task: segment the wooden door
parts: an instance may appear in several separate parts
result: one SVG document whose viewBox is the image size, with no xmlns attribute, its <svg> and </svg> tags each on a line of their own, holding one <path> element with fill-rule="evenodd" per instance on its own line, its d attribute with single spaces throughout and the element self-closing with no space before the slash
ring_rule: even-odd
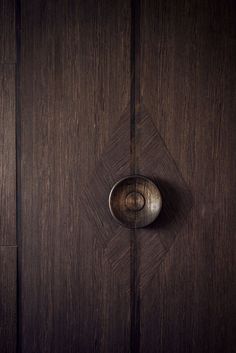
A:
<svg viewBox="0 0 236 353">
<path fill-rule="evenodd" d="M 0 165 L 1 171 L 0 208 L 1 212 L 0 239 L 0 341 L 1 353 L 233 353 L 235 348 L 235 264 L 234 259 L 236 158 L 235 84 L 236 80 L 235 5 L 234 0 L 182 0 L 178 1 L 164 0 L 85 0 L 24 0 L 10 1 L 0 0 L 2 38 L 0 42 L 1 111 L 0 120 L 1 132 Z M 132 174 L 148 176 L 159 187 L 163 201 L 162 211 L 155 222 L 146 228 L 130 230 L 115 221 L 109 211 L 108 200 L 110 189 L 119 179 Z"/>
</svg>

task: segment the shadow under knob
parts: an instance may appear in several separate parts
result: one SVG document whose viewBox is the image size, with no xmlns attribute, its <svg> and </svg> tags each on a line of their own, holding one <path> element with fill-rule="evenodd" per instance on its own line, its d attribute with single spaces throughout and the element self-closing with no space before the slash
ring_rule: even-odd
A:
<svg viewBox="0 0 236 353">
<path fill-rule="evenodd" d="M 152 223 L 157 217 L 161 209 L 162 204 L 162 200 L 160 192 L 156 185 L 151 180 L 146 177 L 138 175 L 133 175 L 122 179 L 115 184 L 112 188 L 109 197 L 109 207 L 113 218 L 121 224 L 128 228 L 142 228 Z"/>
</svg>

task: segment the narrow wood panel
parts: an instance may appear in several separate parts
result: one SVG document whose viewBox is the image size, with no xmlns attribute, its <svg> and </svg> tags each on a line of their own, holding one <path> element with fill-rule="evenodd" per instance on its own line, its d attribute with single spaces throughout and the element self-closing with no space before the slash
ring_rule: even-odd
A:
<svg viewBox="0 0 236 353">
<path fill-rule="evenodd" d="M 113 182 L 109 177 L 110 164 L 115 173 L 126 173 L 127 163 L 116 163 L 116 150 L 112 153 L 112 145 L 117 143 L 115 131 L 130 101 L 130 4 L 126 1 L 61 1 L 39 1 L 23 0 L 22 7 L 21 68 L 21 178 L 22 194 L 20 268 L 21 275 L 20 294 L 20 332 L 22 352 L 41 353 L 58 353 L 129 352 L 129 315 L 130 299 L 127 284 L 129 280 L 129 247 L 124 248 L 117 237 L 106 228 L 107 219 L 99 218 L 105 207 L 104 195 L 99 192 L 99 186 Z M 129 157 L 129 117 L 127 114 L 127 127 L 120 151 Z M 129 240 L 129 232 L 124 230 L 119 236 L 123 243 Z M 98 197 L 94 201 L 93 189 Z M 86 198 L 90 199 L 90 204 L 85 203 Z M 120 254 L 117 259 L 116 248 Z"/>
<path fill-rule="evenodd" d="M 16 171 L 15 164 L 16 166 L 15 141 L 15 70 L 14 65 L 0 65 L 0 245 L 15 245 L 16 239 L 16 226 L 15 222 L 16 218 L 16 194 L 15 196 L 16 188 Z"/>
<path fill-rule="evenodd" d="M 16 258 L 17 254 L 16 247 L 6 247 L 0 246 L 0 349 L 1 353 L 12 353 L 16 352 L 16 340 L 17 342 L 16 327 L 17 327 L 16 322 L 17 318 L 16 317 Z"/>
<path fill-rule="evenodd" d="M 16 0 L 0 0 L 0 34 L 1 32 L 0 39 L 0 63 L 15 63 L 16 59 L 16 51 L 15 28 L 15 6 Z"/>
<path fill-rule="evenodd" d="M 235 222 L 236 158 L 236 134 L 235 105 L 236 59 L 235 2 L 230 0 L 224 1 L 166 1 L 143 0 L 141 7 L 141 89 L 142 99 L 170 153 L 192 194 L 194 202 L 190 217 L 185 220 L 185 227 L 179 230 L 179 236 L 169 251 L 145 293 L 141 293 L 141 353 L 197 352 L 232 353 L 234 349 L 235 301 L 235 265 L 233 253 L 236 226 Z M 162 230 L 157 226 L 157 231 L 162 238 Z M 140 171 L 144 164 L 140 161 Z M 141 257 L 141 263 L 146 259 Z"/>
</svg>

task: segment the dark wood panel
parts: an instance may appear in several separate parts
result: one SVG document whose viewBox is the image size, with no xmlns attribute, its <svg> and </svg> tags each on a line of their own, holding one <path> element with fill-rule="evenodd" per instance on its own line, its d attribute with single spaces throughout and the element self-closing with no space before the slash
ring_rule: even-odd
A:
<svg viewBox="0 0 236 353">
<path fill-rule="evenodd" d="M 141 107 L 140 114 L 138 117 L 137 127 L 138 145 L 136 149 L 139 162 L 139 172 L 148 176 L 157 184 L 162 196 L 163 202 L 161 212 L 155 222 L 151 224 L 148 228 L 137 230 L 137 237 L 140 260 L 139 268 L 141 296 L 148 292 L 148 287 L 150 282 L 157 272 L 160 264 L 173 244 L 178 239 L 181 229 L 186 225 L 192 206 L 192 197 L 190 189 L 184 180 L 165 144 L 154 124 L 152 118 L 147 112 L 146 107 Z"/>
<path fill-rule="evenodd" d="M 24 0 L 22 4 L 21 68 L 21 181 L 22 193 L 20 265 L 21 278 L 20 293 L 20 332 L 22 353 L 56 353 L 129 352 L 130 323 L 129 264 L 129 232 L 113 225 L 109 219 L 100 217 L 103 212 L 110 218 L 102 191 L 107 192 L 116 178 L 128 173 L 129 139 L 129 115 L 125 113 L 130 102 L 130 4 L 126 1 L 38 1 Z M 115 148 L 124 133 L 119 149 Z M 116 134 L 116 129 L 122 133 Z"/>
<path fill-rule="evenodd" d="M 229 1 L 166 1 L 143 0 L 141 7 L 141 91 L 142 99 L 176 165 L 192 194 L 194 203 L 190 214 L 185 221 L 185 227 L 178 230 L 178 236 L 156 272 L 156 276 L 141 295 L 141 353 L 197 352 L 232 353 L 234 349 L 235 301 L 235 265 L 233 253 L 236 226 L 235 221 L 236 204 L 234 195 L 236 183 L 235 153 L 236 149 L 235 90 L 236 75 L 235 26 L 235 1 Z M 145 162 L 139 161 L 140 171 L 144 173 Z M 157 231 L 161 239 L 165 235 L 157 225 Z M 145 266 L 145 258 L 141 254 L 141 266 Z"/>
<path fill-rule="evenodd" d="M 0 63 L 15 63 L 16 59 L 16 51 L 15 28 L 15 6 L 16 0 L 0 0 L 0 34 L 1 32 L 0 39 Z"/>
<path fill-rule="evenodd" d="M 16 258 L 17 254 L 16 247 L 6 247 L 0 246 L 0 349 L 1 353 L 12 353 L 16 352 L 16 337 L 17 339 L 16 330 L 16 289 Z"/>
<path fill-rule="evenodd" d="M 15 164 L 16 166 L 15 153 L 15 69 L 14 65 L 0 65 L 0 245 L 15 245 L 16 240 L 15 227 L 16 214 L 15 210 L 16 198 L 15 194 L 16 190 L 16 178 L 15 174 L 16 172 Z"/>
</svg>

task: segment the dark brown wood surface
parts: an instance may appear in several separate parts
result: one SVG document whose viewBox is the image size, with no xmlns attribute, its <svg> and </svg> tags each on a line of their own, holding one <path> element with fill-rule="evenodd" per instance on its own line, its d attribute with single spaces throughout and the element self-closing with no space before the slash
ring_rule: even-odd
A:
<svg viewBox="0 0 236 353">
<path fill-rule="evenodd" d="M 55 353 L 129 352 L 130 332 L 129 257 L 129 232 L 113 224 L 108 208 L 107 194 L 116 179 L 129 172 L 129 138 L 130 116 L 127 112 L 130 100 L 130 4 L 126 1 L 37 1 L 25 0 L 21 6 L 21 63 L 20 67 L 21 87 L 21 218 L 19 269 L 21 274 L 19 320 L 21 353 Z"/>
<path fill-rule="evenodd" d="M 15 0 L 1 0 L 0 3 L 0 353 L 16 353 L 17 337 L 17 273 L 16 223 L 16 159 L 15 108 L 15 63 L 16 59 L 15 42 Z"/>
<path fill-rule="evenodd" d="M 235 1 L 158 1 L 142 0 L 141 5 L 141 75 L 140 80 L 142 101 L 162 139 L 162 149 L 165 145 L 187 188 L 176 188 L 174 182 L 166 190 L 172 190 L 172 212 L 176 209 L 177 215 L 172 232 L 175 233 L 179 217 L 178 212 L 178 191 L 189 189 L 193 200 L 190 212 L 184 219 L 184 225 L 178 229 L 176 239 L 170 248 L 166 246 L 164 234 L 168 235 L 171 222 L 157 224 L 156 233 L 160 240 L 160 246 L 156 248 L 156 264 L 160 258 L 161 244 L 166 251 L 154 277 L 150 280 L 150 271 L 145 271 L 141 277 L 140 352 L 145 353 L 195 352 L 208 353 L 232 353 L 235 348 L 234 342 L 235 332 L 235 282 L 234 241 L 236 226 L 235 218 L 236 204 L 235 200 L 236 168 L 235 161 L 236 140 L 235 133 L 236 129 L 235 108 L 236 56 Z M 148 249 L 143 236 L 139 242 L 140 252 L 140 268 L 147 268 L 147 259 L 154 258 L 153 247 L 157 242 L 156 238 L 150 238 Z M 148 157 L 139 159 L 139 171 L 145 174 L 148 166 Z M 159 174 L 163 172 L 162 161 L 159 172 L 157 163 L 155 176 L 158 180 Z M 165 170 L 164 177 L 172 181 L 174 175 Z M 144 138 L 142 129 L 139 129 L 140 139 Z M 153 160 L 159 160 L 152 154 Z"/>
<path fill-rule="evenodd" d="M 17 334 L 16 333 L 16 285 L 16 257 L 17 251 L 15 246 L 0 246 L 0 349 L 1 353 L 15 353 L 16 351 Z"/>
<path fill-rule="evenodd" d="M 18 48 L 20 61 L 17 67 L 18 151 L 18 231 L 19 243 L 18 266 L 19 279 L 18 306 L 18 353 L 233 353 L 235 296 L 234 236 L 236 229 L 235 215 L 236 157 L 235 84 L 236 80 L 235 5 L 233 1 L 188 0 L 89 1 L 23 0 L 18 15 Z M 156 222 L 147 228 L 130 231 L 117 224 L 109 212 L 108 197 L 113 184 L 130 173 L 141 173 L 157 183 L 163 198 L 163 209 Z M 4 157 L 0 162 L 2 174 L 0 206 L 3 214 L 0 237 L 5 245 L 14 245 L 15 235 L 14 157 L 14 66 L 8 65 L 2 71 L 2 140 L 8 139 L 0 151 Z M 15 291 L 16 283 L 14 247 L 1 247 L 0 259 L 2 287 L 0 305 L 3 316 L 1 331 L 6 353 L 15 352 Z M 4 33 L 9 33 L 9 40 L 2 39 L 2 62 L 14 62 L 14 38 L 10 40 L 14 26 L 9 25 L 14 18 L 14 3 L 1 1 L 7 23 L 1 25 Z"/>
<path fill-rule="evenodd" d="M 16 217 L 16 168 L 15 139 L 15 65 L 0 64 L 0 245 L 15 245 L 16 241 L 15 223 Z"/>
<path fill-rule="evenodd" d="M 0 0 L 0 63 L 16 63 L 16 38 L 15 33 L 16 35 L 15 18 L 15 8 L 16 0 Z"/>
</svg>

